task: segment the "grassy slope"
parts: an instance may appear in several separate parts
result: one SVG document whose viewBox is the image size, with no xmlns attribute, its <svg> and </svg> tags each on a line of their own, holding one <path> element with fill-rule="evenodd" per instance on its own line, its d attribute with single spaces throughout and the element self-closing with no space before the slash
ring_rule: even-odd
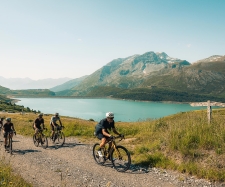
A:
<svg viewBox="0 0 225 187">
<path fill-rule="evenodd" d="M 202 111 L 186 112 L 162 118 L 158 120 L 131 123 L 119 122 L 116 123 L 118 130 L 126 136 L 126 140 L 120 143 L 127 147 L 130 151 L 132 155 L 132 162 L 138 164 L 172 169 L 198 176 L 206 179 L 225 181 L 225 132 L 224 123 L 225 110 L 223 109 L 218 110 L 214 109 L 212 114 L 213 118 L 212 123 L 208 125 L 207 121 L 206 110 Z M 62 120 L 65 127 L 64 131 L 67 136 L 75 136 L 84 141 L 94 144 L 97 140 L 93 135 L 93 133 L 96 122 L 73 118 L 66 117 L 62 117 Z M 36 116 L 33 114 L 22 115 L 18 114 L 7 114 L 12 117 L 17 133 L 30 136 L 33 134 L 32 123 Z M 44 116 L 47 125 L 47 127 L 51 116 Z"/>
<path fill-rule="evenodd" d="M 28 183 L 22 178 L 21 177 L 20 175 L 17 175 L 12 172 L 12 168 L 8 165 L 4 159 L 5 158 L 1 158 L 0 161 L 0 177 L 1 181 L 0 182 L 0 186 L 16 186 L 20 187 L 18 186 L 25 187 L 31 187 L 32 185 Z"/>
</svg>

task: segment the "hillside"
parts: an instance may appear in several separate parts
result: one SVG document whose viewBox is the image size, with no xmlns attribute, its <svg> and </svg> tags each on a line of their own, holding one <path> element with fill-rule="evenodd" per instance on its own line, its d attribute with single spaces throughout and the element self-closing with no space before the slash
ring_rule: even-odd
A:
<svg viewBox="0 0 225 187">
<path fill-rule="evenodd" d="M 87 94 L 89 92 L 94 88 L 100 86 L 109 86 L 121 88 L 137 88 L 148 76 L 165 68 L 166 68 L 172 64 L 183 66 L 191 64 L 189 62 L 174 58 L 169 57 L 166 53 L 155 53 L 151 51 L 146 53 L 142 55 L 134 55 L 126 58 L 122 58 L 116 59 L 110 62 L 89 76 L 78 85 L 71 89 L 70 93 L 73 92 L 72 95 L 76 96 L 83 95 Z"/>
<path fill-rule="evenodd" d="M 116 127 L 120 133 L 125 134 L 126 140 L 119 142 L 128 149 L 132 156 L 132 167 L 130 172 L 134 175 L 137 166 L 144 166 L 151 171 L 154 168 L 161 168 L 166 174 L 170 170 L 175 170 L 179 172 L 180 182 L 187 181 L 182 179 L 188 177 L 187 175 L 195 176 L 201 178 L 210 179 L 212 187 L 220 182 L 225 180 L 225 142 L 224 137 L 225 133 L 224 124 L 224 119 L 225 109 L 213 109 L 212 114 L 213 118 L 210 125 L 208 123 L 206 110 L 199 111 L 185 112 L 155 120 L 138 122 L 116 122 Z M 55 155 L 60 156 L 60 162 L 54 170 L 58 168 L 65 172 L 65 168 L 61 164 L 65 165 L 71 175 L 75 172 L 74 168 L 80 167 L 79 177 L 84 168 L 86 176 L 89 173 L 91 165 L 95 172 L 102 171 L 102 166 L 95 164 L 92 155 L 92 151 L 93 141 L 99 141 L 93 135 L 93 130 L 96 122 L 62 116 L 61 118 L 65 127 L 64 132 L 66 136 L 66 146 L 59 149 L 54 149 L 54 145 L 50 144 L 50 148 L 46 150 L 39 148 L 35 148 L 30 139 L 22 137 L 14 146 L 19 146 L 20 151 L 31 149 L 40 151 L 34 151 L 30 154 L 20 154 L 15 157 L 22 159 L 26 156 L 27 162 L 21 162 L 23 167 L 27 167 L 26 163 L 31 162 L 33 167 L 40 166 L 40 163 L 44 163 L 38 170 L 44 169 L 45 173 L 48 168 L 44 165 L 57 161 L 54 158 L 51 162 L 46 160 L 46 153 L 50 159 Z M 30 126 L 30 119 L 35 119 L 36 115 L 32 114 L 27 115 L 13 114 L 8 115 L 14 119 L 15 126 L 17 133 L 26 136 L 32 136 L 33 130 Z M 128 173 L 115 172 L 112 167 L 104 167 L 107 171 L 112 172 L 120 178 Z M 33 158 L 38 158 L 30 155 L 40 155 L 44 162 L 37 162 L 33 162 Z M 71 151 L 72 157 L 61 153 L 64 150 Z M 79 142 L 83 143 L 75 145 L 73 137 L 79 138 Z M 76 167 L 70 167 L 67 163 L 73 163 L 76 162 Z M 47 125 L 51 117 L 44 116 Z M 84 155 L 86 162 L 80 162 L 80 160 Z M 192 186 L 203 186 L 194 182 Z M 22 141 L 26 141 L 28 143 L 21 144 Z M 43 179 L 46 177 L 42 177 L 43 182 L 48 182 Z M 153 172 L 148 172 L 144 175 L 150 174 Z M 51 173 L 51 166 L 48 171 Z M 182 176 L 181 173 L 185 174 L 187 176 Z M 141 176 L 139 172 L 139 176 L 135 180 Z M 70 159 L 74 160 L 68 162 Z M 106 163 L 106 166 L 110 163 Z M 86 172 L 86 167 L 88 168 Z"/>
<path fill-rule="evenodd" d="M 209 58 L 196 62 L 189 66 L 179 67 L 167 70 L 167 69 L 162 70 L 154 74 L 144 81 L 140 87 L 154 87 L 168 89 L 172 89 L 181 91 L 189 93 L 206 94 L 219 96 L 224 97 L 225 95 L 225 86 L 223 83 L 225 80 L 225 57 L 219 56 L 214 62 L 214 58 Z"/>
<path fill-rule="evenodd" d="M 84 76 L 82 76 L 82 77 L 70 80 L 60 85 L 58 85 L 54 87 L 49 89 L 50 90 L 54 92 L 60 92 L 58 91 L 68 90 L 76 86 L 81 82 L 88 76 L 86 75 Z"/>
<path fill-rule="evenodd" d="M 55 93 L 47 89 L 28 89 L 26 90 L 12 90 L 8 93 L 10 96 L 19 97 L 42 97 L 55 96 Z"/>
<path fill-rule="evenodd" d="M 218 55 L 203 59 L 191 64 L 187 61 L 169 57 L 166 53 L 160 53 L 148 52 L 142 55 L 135 55 L 125 58 L 115 59 L 81 81 L 80 84 L 68 90 L 64 90 L 56 93 L 56 95 L 63 96 L 94 96 L 92 97 L 109 96 L 119 98 L 127 98 L 135 100 L 139 98 L 138 100 L 155 100 L 186 101 L 192 101 L 195 96 L 197 101 L 204 99 L 211 99 L 219 101 L 224 101 L 225 95 L 225 56 L 220 56 Z M 113 89 L 117 92 L 115 95 Z M 144 88 L 145 90 L 143 95 L 142 93 Z"/>
<path fill-rule="evenodd" d="M 46 97 L 55 96 L 55 93 L 47 89 L 35 89 L 19 90 L 11 90 L 7 88 L 0 86 L 0 95 L 2 95 L 5 99 L 8 95 L 8 97 Z"/>
</svg>

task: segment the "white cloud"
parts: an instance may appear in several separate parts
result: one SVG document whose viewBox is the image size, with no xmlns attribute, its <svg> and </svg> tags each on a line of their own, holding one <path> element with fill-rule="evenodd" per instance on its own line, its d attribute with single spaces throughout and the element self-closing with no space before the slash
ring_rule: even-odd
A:
<svg viewBox="0 0 225 187">
<path fill-rule="evenodd" d="M 78 41 L 82 41 L 83 40 L 79 38 Z"/>
</svg>

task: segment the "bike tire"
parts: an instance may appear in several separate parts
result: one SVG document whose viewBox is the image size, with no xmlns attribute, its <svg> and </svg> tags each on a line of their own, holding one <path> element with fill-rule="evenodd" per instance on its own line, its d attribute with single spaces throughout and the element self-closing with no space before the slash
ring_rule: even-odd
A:
<svg viewBox="0 0 225 187">
<path fill-rule="evenodd" d="M 48 141 L 46 136 L 44 135 L 42 135 L 41 138 L 41 145 L 45 150 L 48 146 Z"/>
<path fill-rule="evenodd" d="M 100 149 L 100 145 L 101 144 L 97 143 L 95 145 L 94 143 L 93 150 L 93 154 L 94 160 L 95 160 L 97 164 L 102 165 L 106 162 L 105 161 L 104 157 L 100 157 L 98 153 L 99 147 Z M 102 150 L 102 155 L 104 155 L 103 151 Z"/>
<path fill-rule="evenodd" d="M 12 154 L 12 139 L 13 138 L 9 137 L 9 153 Z"/>
<path fill-rule="evenodd" d="M 113 150 L 110 155 L 110 158 L 114 168 L 118 171 L 120 172 L 124 172 L 128 170 L 130 168 L 131 162 L 131 157 L 129 151 L 124 147 L 119 145 L 114 149 Z"/>
<path fill-rule="evenodd" d="M 39 138 L 37 134 L 35 135 L 34 133 L 33 138 L 33 142 L 36 147 L 40 146 L 39 145 L 39 139 L 38 141 Z"/>
<path fill-rule="evenodd" d="M 63 132 L 58 132 L 55 134 L 55 138 L 54 142 L 57 147 L 59 147 L 63 146 L 63 145 L 65 142 L 65 136 Z"/>
</svg>

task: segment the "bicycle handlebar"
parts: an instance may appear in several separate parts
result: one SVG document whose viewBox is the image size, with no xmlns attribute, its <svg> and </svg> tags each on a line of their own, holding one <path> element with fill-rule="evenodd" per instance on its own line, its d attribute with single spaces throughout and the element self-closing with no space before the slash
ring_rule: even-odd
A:
<svg viewBox="0 0 225 187">
<path fill-rule="evenodd" d="M 112 139 L 109 140 L 108 143 L 111 142 L 116 139 L 120 138 L 119 142 L 120 141 L 121 141 L 126 138 L 123 136 L 113 136 Z"/>
</svg>

